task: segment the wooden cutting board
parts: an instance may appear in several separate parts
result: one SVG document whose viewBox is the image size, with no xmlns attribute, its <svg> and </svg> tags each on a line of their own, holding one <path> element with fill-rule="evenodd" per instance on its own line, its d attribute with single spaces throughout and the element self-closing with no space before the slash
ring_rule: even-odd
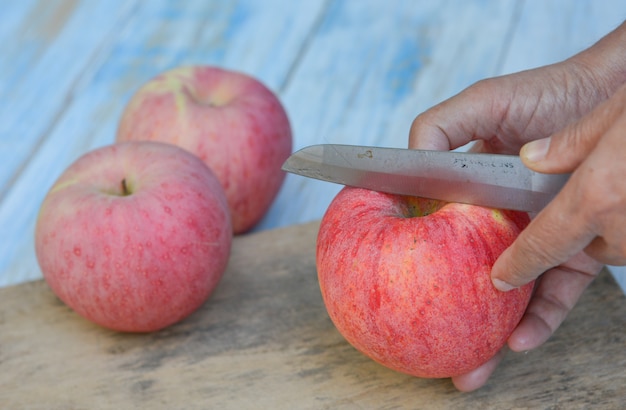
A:
<svg viewBox="0 0 626 410">
<path fill-rule="evenodd" d="M 388 370 L 355 351 L 335 330 L 325 311 L 318 288 L 314 256 L 318 223 L 314 223 L 248 235 L 236 238 L 229 268 L 216 292 L 202 308 L 185 321 L 160 332 L 143 335 L 115 333 L 92 324 L 76 315 L 56 298 L 42 280 L 0 290 L 0 408 L 91 409 L 102 408 L 191 409 L 196 408 L 235 409 L 440 408 L 549 409 L 622 408 L 626 402 L 626 299 L 608 272 L 602 273 L 550 341 L 539 349 L 526 353 L 509 353 L 486 387 L 472 393 L 458 393 L 448 379 L 434 380 L 419 379 Z"/>
</svg>

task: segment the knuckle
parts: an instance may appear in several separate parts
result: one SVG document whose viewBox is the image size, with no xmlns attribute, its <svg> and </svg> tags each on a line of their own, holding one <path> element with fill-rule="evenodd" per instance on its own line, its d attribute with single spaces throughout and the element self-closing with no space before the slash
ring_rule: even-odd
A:
<svg viewBox="0 0 626 410">
<path fill-rule="evenodd" d="M 517 241 L 518 245 L 512 247 L 512 255 L 507 278 L 511 284 L 520 285 L 524 284 L 537 277 L 547 270 L 555 265 L 555 254 L 549 250 L 553 248 L 539 237 L 529 235 Z"/>
<path fill-rule="evenodd" d="M 439 123 L 436 110 L 439 108 L 437 106 L 429 111 L 419 114 L 412 122 L 409 135 L 409 148 L 416 149 L 423 149 L 446 150 L 450 149 L 450 138 Z"/>
<path fill-rule="evenodd" d="M 616 227 L 616 221 L 624 218 L 621 216 L 626 208 L 626 185 L 622 182 L 623 177 L 615 175 L 614 170 L 610 167 L 586 167 L 581 170 L 581 174 L 578 183 L 574 184 L 574 195 L 573 199 L 578 211 L 585 220 L 591 221 L 594 231 L 601 236 L 605 231 L 619 228 L 621 232 L 626 225 L 620 224 Z"/>
<path fill-rule="evenodd" d="M 596 237 L 585 249 L 585 253 L 597 261 L 606 264 L 617 266 L 621 266 L 626 265 L 626 240 L 623 236 L 615 237 L 608 236 L 606 237 Z"/>
</svg>

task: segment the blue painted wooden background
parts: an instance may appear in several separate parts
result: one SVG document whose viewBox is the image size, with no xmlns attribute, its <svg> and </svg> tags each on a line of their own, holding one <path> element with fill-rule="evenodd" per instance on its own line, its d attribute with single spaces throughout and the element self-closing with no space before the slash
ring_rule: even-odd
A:
<svg viewBox="0 0 626 410">
<path fill-rule="evenodd" d="M 495 1 L 307 0 L 298 2 L 289 0 L 126 0 L 6 0 L 0 8 L 0 287 L 42 277 L 33 250 L 33 230 L 38 208 L 49 186 L 72 161 L 90 149 L 112 143 L 120 114 L 134 90 L 160 72 L 182 64 L 211 64 L 246 72 L 258 78 L 276 92 L 288 111 L 294 132 L 294 148 L 325 142 L 406 147 L 411 120 L 420 112 L 483 78 L 557 62 L 593 44 L 626 18 L 626 1 L 516 0 Z M 340 187 L 290 175 L 272 208 L 257 229 L 265 229 L 319 219 Z M 625 287 L 626 275 L 616 274 Z"/>
</svg>

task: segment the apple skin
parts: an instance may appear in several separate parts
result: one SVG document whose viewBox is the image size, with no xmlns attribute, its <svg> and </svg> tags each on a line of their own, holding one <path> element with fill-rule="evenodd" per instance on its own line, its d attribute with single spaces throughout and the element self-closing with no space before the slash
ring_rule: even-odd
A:
<svg viewBox="0 0 626 410">
<path fill-rule="evenodd" d="M 217 179 L 206 165 L 195 156 L 173 145 L 151 142 L 128 142 L 96 149 L 80 157 L 56 181 L 42 203 L 35 230 L 35 250 L 44 278 L 57 296 L 80 315 L 104 327 L 124 332 L 148 332 L 158 330 L 182 320 L 204 303 L 220 281 L 228 261 L 232 239 L 232 230 L 225 195 Z M 123 183 L 128 192 L 124 194 Z"/>
<path fill-rule="evenodd" d="M 259 81 L 244 74 L 209 66 L 191 66 L 176 68 L 163 73 L 148 82 L 134 94 L 123 113 L 117 133 L 117 141 L 150 140 L 165 142 L 177 145 L 200 157 L 214 172 L 224 187 L 231 212 L 234 234 L 246 232 L 259 222 L 268 210 L 282 185 L 286 174 L 280 168 L 292 151 L 292 132 L 286 112 L 277 97 Z"/>
<path fill-rule="evenodd" d="M 508 247 L 529 222 L 528 214 L 382 193 L 362 189 L 346 187 L 334 198 L 322 220 L 318 236 L 316 260 L 321 291 L 329 316 L 341 334 L 357 349 L 377 362 L 397 371 L 425 378 L 444 378 L 466 373 L 489 360 L 502 348 L 524 313 L 533 289 L 533 283 L 506 293 L 496 290 L 490 279 L 490 270 L 497 257 Z"/>
</svg>

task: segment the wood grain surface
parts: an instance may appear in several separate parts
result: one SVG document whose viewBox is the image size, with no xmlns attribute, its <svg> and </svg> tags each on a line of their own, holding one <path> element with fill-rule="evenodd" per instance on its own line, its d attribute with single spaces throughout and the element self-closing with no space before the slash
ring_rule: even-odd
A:
<svg viewBox="0 0 626 410">
<path fill-rule="evenodd" d="M 117 333 L 100 328 L 76 315 L 53 295 L 43 280 L 0 289 L 0 408 L 8 409 L 366 409 L 623 409 L 626 402 L 626 300 L 611 276 L 603 271 L 550 341 L 538 349 L 525 353 L 509 353 L 487 385 L 474 393 L 458 393 L 448 379 L 418 379 L 386 369 L 357 352 L 336 332 L 321 301 L 315 267 L 315 243 L 318 226 L 316 222 L 236 237 L 228 270 L 212 298 L 188 319 L 163 331 L 142 335 Z"/>
</svg>

